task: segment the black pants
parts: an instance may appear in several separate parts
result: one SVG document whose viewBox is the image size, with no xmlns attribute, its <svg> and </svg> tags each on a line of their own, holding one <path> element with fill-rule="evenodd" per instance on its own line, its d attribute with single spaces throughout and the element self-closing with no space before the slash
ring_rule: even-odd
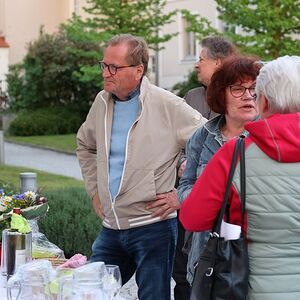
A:
<svg viewBox="0 0 300 300">
<path fill-rule="evenodd" d="M 187 254 L 186 254 L 182 252 L 182 248 L 184 244 L 185 230 L 179 220 L 180 219 L 177 219 L 178 231 L 178 236 L 175 257 L 173 273 L 173 278 L 176 283 L 174 290 L 174 299 L 177 300 L 189 300 L 190 298 L 190 286 L 186 279 L 187 271 L 187 258 L 188 258 Z"/>
</svg>

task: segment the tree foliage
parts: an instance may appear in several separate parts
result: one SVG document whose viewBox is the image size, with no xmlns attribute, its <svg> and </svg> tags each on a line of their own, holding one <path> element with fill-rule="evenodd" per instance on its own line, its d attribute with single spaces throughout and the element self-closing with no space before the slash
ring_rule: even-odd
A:
<svg viewBox="0 0 300 300">
<path fill-rule="evenodd" d="M 127 33 L 144 37 L 151 49 L 159 50 L 164 42 L 169 40 L 174 34 L 159 35 L 159 31 L 166 25 L 172 22 L 172 18 L 176 12 L 164 13 L 165 0 L 128 1 L 124 0 L 88 0 L 87 5 L 84 9 L 88 17 L 82 18 L 74 15 L 68 23 L 61 25 L 59 32 L 51 35 L 42 32 L 37 40 L 29 43 L 28 52 L 21 64 L 11 66 L 8 76 L 8 90 L 11 100 L 11 106 L 14 110 L 29 109 L 60 105 L 67 106 L 78 111 L 85 115 L 97 92 L 101 89 L 102 79 L 99 67 L 97 63 L 103 56 L 103 47 L 108 40 L 116 34 Z"/>
<path fill-rule="evenodd" d="M 79 55 L 85 51 L 100 51 L 100 47 L 97 43 L 86 41 L 74 41 L 69 39 L 62 29 L 59 32 L 51 35 L 41 32 L 37 40 L 30 43 L 28 47 L 28 51 L 22 63 L 10 67 L 9 73 L 7 78 L 8 86 L 8 92 L 10 96 L 12 110 L 13 109 L 17 111 L 24 109 L 35 109 L 43 107 L 66 106 L 71 110 L 87 112 L 89 104 L 100 87 L 97 82 L 85 81 L 78 75 L 82 73 L 81 67 L 89 65 L 93 68 L 98 68 L 94 66 L 94 60 L 87 56 Z"/>
<path fill-rule="evenodd" d="M 173 86 L 172 91 L 178 95 L 178 96 L 183 97 L 187 94 L 188 91 L 192 89 L 200 86 L 200 84 L 198 80 L 196 71 L 194 70 L 190 72 L 189 73 L 186 79 L 186 80 L 183 81 L 178 83 Z"/>
<path fill-rule="evenodd" d="M 105 42 L 113 36 L 118 34 L 127 33 L 144 37 L 150 48 L 157 50 L 161 47 L 158 45 L 169 40 L 176 34 L 175 33 L 171 33 L 160 35 L 159 32 L 165 25 L 173 22 L 172 17 L 176 14 L 175 10 L 169 13 L 164 13 L 164 8 L 166 4 L 166 0 L 145 0 L 141 1 L 119 0 L 88 0 L 87 5 L 84 9 L 89 17 L 85 19 L 74 18 L 71 24 L 82 28 L 84 33 L 88 32 L 90 36 L 94 36 L 98 41 Z"/>
<path fill-rule="evenodd" d="M 225 32 L 219 32 L 206 18 L 182 9 L 182 13 L 188 22 L 189 26 L 187 30 L 195 33 L 198 40 L 200 41 L 205 37 L 209 35 L 224 35 L 234 42 L 237 47 L 242 53 L 256 55 L 263 60 L 268 60 L 276 58 L 283 55 L 300 55 L 300 0 L 236 0 L 232 1 L 224 0 L 215 0 L 217 4 L 217 9 L 219 13 L 219 19 L 222 20 L 225 26 Z M 173 88 L 180 95 L 184 94 L 181 89 L 185 90 L 189 86 L 193 87 L 195 83 L 191 73 L 184 82 L 176 84 Z"/>
<path fill-rule="evenodd" d="M 205 37 L 211 35 L 209 36 L 216 35 L 220 35 L 220 33 L 217 29 L 212 26 L 210 21 L 198 14 L 191 13 L 189 10 L 183 9 L 182 11 L 182 15 L 186 20 L 188 25 L 187 30 L 191 32 L 194 32 L 198 41 L 200 41 Z"/>
<path fill-rule="evenodd" d="M 162 43 L 167 41 L 173 37 L 176 33 L 172 34 L 159 35 L 159 31 L 167 24 L 173 22 L 172 17 L 175 15 L 176 11 L 168 13 L 163 13 L 166 1 L 158 0 L 132 1 L 120 0 L 88 0 L 87 5 L 84 9 L 88 17 L 82 18 L 78 16 L 74 16 L 68 23 L 63 25 L 63 28 L 70 40 L 76 41 L 89 40 L 97 43 L 103 48 L 109 39 L 118 34 L 122 34 L 129 33 L 138 36 L 142 36 L 146 41 L 151 49 L 157 50 L 161 49 Z M 81 74 L 77 74 L 83 81 L 98 80 L 102 85 L 102 78 L 91 66 L 87 65 L 81 68 Z M 83 53 L 80 49 L 74 50 L 80 55 L 85 55 L 97 62 L 103 55 L 103 53 L 91 51 Z"/>
<path fill-rule="evenodd" d="M 271 59 L 288 54 L 300 55 L 300 41 L 299 37 L 300 31 L 300 0 L 237 0 L 233 1 L 221 0 L 216 0 L 219 17 L 225 25 L 225 33 L 217 32 L 208 20 L 197 15 L 184 11 L 191 25 L 188 30 L 195 32 L 200 41 L 205 35 L 220 34 L 224 34 L 234 42 L 242 52 L 257 55 L 265 60 Z"/>
<path fill-rule="evenodd" d="M 229 31 L 228 36 L 243 50 L 248 53 L 255 54 L 265 59 L 273 59 L 283 55 L 291 54 L 300 55 L 300 41 L 299 37 L 300 31 L 300 0 L 238 0 L 234 1 L 216 0 L 220 14 L 220 19 L 229 26 L 234 26 L 241 29 L 246 34 L 236 34 Z"/>
</svg>

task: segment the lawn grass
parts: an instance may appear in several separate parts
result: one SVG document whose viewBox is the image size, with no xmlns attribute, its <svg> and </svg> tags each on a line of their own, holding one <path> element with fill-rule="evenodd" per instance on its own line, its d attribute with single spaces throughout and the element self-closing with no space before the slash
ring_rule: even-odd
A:
<svg viewBox="0 0 300 300">
<path fill-rule="evenodd" d="M 57 175 L 29 168 L 17 167 L 4 165 L 0 165 L 0 183 L 8 183 L 13 184 L 16 189 L 19 190 L 19 174 L 23 172 L 33 172 L 37 173 L 37 186 L 42 192 L 52 190 L 56 190 L 65 188 L 70 187 L 84 187 L 83 181 L 74 179 L 73 178 Z"/>
<path fill-rule="evenodd" d="M 34 136 L 8 136 L 10 135 L 5 136 L 5 140 L 7 141 L 16 142 L 33 145 L 48 148 L 50 149 L 63 151 L 71 153 L 75 153 L 76 147 L 76 134 L 66 134 L 64 135 L 56 135 Z"/>
</svg>

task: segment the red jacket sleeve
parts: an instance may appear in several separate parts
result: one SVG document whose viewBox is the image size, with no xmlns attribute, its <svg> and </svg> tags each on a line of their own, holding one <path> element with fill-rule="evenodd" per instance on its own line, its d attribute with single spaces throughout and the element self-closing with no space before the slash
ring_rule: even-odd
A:
<svg viewBox="0 0 300 300">
<path fill-rule="evenodd" d="M 214 156 L 211 159 L 201 175 L 196 182 L 189 196 L 184 201 L 180 209 L 180 220 L 186 230 L 193 231 L 203 231 L 212 229 L 218 213 L 221 208 L 227 182 L 236 139 L 228 142 L 218 150 Z M 241 211 L 240 198 L 233 185 L 232 184 L 228 201 L 230 205 L 230 223 L 241 225 Z"/>
</svg>

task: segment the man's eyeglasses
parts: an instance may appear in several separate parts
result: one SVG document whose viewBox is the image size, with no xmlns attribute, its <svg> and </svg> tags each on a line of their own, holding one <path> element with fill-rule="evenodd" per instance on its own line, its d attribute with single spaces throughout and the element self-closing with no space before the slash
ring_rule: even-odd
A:
<svg viewBox="0 0 300 300">
<path fill-rule="evenodd" d="M 101 69 L 103 72 L 107 67 L 108 69 L 108 70 L 111 75 L 115 75 L 117 73 L 118 69 L 121 69 L 131 67 L 135 67 L 135 65 L 121 66 L 116 66 L 112 64 L 107 64 L 103 61 L 100 61 L 98 62 Z"/>
<path fill-rule="evenodd" d="M 256 98 L 255 87 L 256 86 L 252 86 L 249 88 L 247 88 L 243 86 L 237 85 L 231 85 L 230 87 L 229 85 L 231 95 L 236 98 L 241 97 L 245 94 L 246 90 L 248 90 L 251 96 L 255 98 Z"/>
</svg>

